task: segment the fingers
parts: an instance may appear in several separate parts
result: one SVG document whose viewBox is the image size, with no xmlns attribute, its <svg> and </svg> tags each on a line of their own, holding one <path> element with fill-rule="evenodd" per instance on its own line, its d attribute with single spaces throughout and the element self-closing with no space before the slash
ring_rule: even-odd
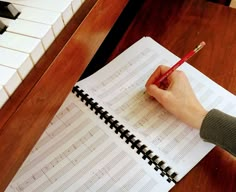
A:
<svg viewBox="0 0 236 192">
<path fill-rule="evenodd" d="M 155 85 L 151 84 L 151 85 L 147 87 L 147 93 L 151 96 L 155 98 L 159 103 L 163 104 L 164 99 L 162 98 L 164 98 L 166 94 L 166 90 L 165 92 L 164 90 L 160 88 Z"/>
<path fill-rule="evenodd" d="M 169 68 L 169 67 L 162 65 L 158 66 L 157 68 L 152 74 L 147 81 L 145 86 L 147 87 L 152 84 L 155 84 L 156 81 L 159 77 L 160 76 L 166 72 Z"/>
</svg>

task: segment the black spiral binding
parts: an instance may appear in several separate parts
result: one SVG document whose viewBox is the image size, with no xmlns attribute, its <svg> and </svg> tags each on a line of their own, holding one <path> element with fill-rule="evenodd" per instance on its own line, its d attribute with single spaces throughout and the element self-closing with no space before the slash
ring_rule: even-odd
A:
<svg viewBox="0 0 236 192">
<path fill-rule="evenodd" d="M 90 107 L 91 110 L 95 112 L 96 115 L 100 115 L 100 119 L 105 120 L 103 121 L 107 124 L 111 124 L 108 126 L 112 129 L 116 129 L 113 131 L 117 134 L 120 133 L 120 138 L 125 139 L 123 138 L 127 139 L 124 141 L 128 144 L 131 143 L 131 148 L 133 149 L 137 149 L 137 154 L 140 154 L 144 160 L 148 160 L 148 164 L 151 165 L 149 166 L 154 165 L 154 169 L 157 171 L 160 170 L 162 178 L 163 177 L 167 177 L 167 181 L 177 183 L 176 179 L 174 178 L 178 175 L 175 172 L 171 173 L 171 167 L 167 166 L 166 166 L 164 161 L 160 160 L 158 156 L 153 154 L 153 151 L 148 149 L 146 145 L 142 144 L 140 140 L 136 139 L 136 137 L 128 130 L 116 120 L 114 120 L 114 117 L 110 115 L 107 111 L 105 111 L 103 107 L 99 106 L 100 105 L 96 102 L 91 98 L 90 98 L 88 94 L 84 93 L 85 92 L 78 87 L 80 86 L 74 86 L 72 90 L 72 92 L 76 94 L 77 97 L 81 99 L 81 101 L 85 103 L 86 106 Z"/>
</svg>

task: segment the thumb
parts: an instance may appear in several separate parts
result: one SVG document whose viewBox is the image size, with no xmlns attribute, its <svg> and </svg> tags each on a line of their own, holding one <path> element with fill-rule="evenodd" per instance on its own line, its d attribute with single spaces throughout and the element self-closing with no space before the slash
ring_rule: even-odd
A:
<svg viewBox="0 0 236 192">
<path fill-rule="evenodd" d="M 155 98 L 158 102 L 162 103 L 163 97 L 166 93 L 166 91 L 162 89 L 155 85 L 151 84 L 151 85 L 147 87 L 147 91 L 149 95 Z"/>
</svg>

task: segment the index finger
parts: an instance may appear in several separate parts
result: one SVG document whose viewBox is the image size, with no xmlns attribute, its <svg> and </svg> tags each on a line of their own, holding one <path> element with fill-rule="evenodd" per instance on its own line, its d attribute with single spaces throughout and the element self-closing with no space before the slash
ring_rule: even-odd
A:
<svg viewBox="0 0 236 192">
<path fill-rule="evenodd" d="M 170 67 L 162 65 L 158 66 L 157 68 L 152 74 L 147 81 L 145 85 L 146 87 L 152 84 L 155 84 L 157 79 L 169 69 Z"/>
</svg>

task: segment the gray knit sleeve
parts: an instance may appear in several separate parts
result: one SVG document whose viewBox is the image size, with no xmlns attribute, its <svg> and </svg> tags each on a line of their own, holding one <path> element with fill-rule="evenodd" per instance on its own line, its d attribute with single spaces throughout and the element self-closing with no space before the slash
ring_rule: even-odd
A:
<svg viewBox="0 0 236 192">
<path fill-rule="evenodd" d="M 200 131 L 200 136 L 205 140 L 223 148 L 235 156 L 236 156 L 236 117 L 231 116 L 224 113 L 218 110 L 214 109 L 211 109 L 207 114 L 202 123 Z"/>
</svg>

